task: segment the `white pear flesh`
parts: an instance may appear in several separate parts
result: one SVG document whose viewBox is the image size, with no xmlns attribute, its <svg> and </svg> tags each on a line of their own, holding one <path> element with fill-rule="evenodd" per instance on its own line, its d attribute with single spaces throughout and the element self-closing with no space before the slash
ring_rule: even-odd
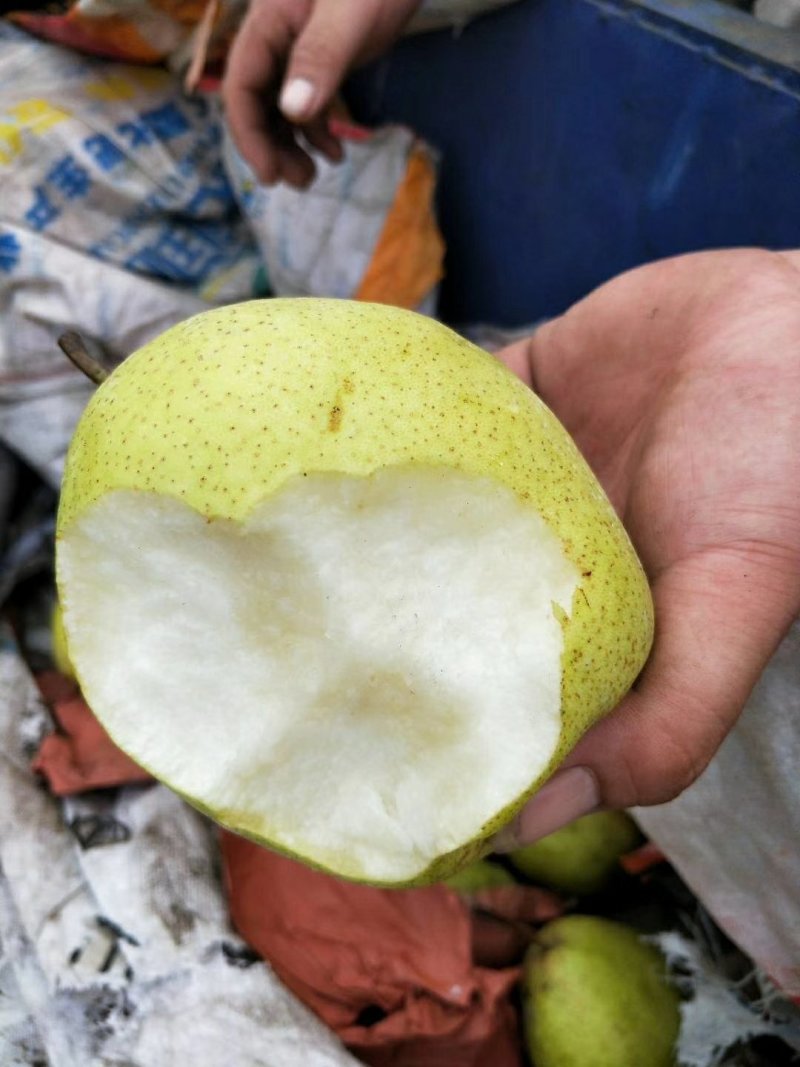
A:
<svg viewBox="0 0 800 1067">
<path fill-rule="evenodd" d="M 237 813 L 248 831 L 350 876 L 383 882 L 412 880 L 443 854 L 478 836 L 488 817 L 511 804 L 545 768 L 559 740 L 562 636 L 553 603 L 568 614 L 579 575 L 554 534 L 508 490 L 489 481 L 442 470 L 387 469 L 365 479 L 324 474 L 293 479 L 243 523 L 209 522 L 181 501 L 124 491 L 109 494 L 77 523 L 62 551 L 61 576 L 74 604 L 72 653 L 112 735 L 158 777 L 216 811 Z"/>
</svg>

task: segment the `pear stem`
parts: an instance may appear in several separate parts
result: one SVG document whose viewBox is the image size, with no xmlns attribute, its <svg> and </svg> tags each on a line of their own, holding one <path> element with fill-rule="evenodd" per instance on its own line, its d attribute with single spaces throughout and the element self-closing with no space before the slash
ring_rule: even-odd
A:
<svg viewBox="0 0 800 1067">
<path fill-rule="evenodd" d="M 58 340 L 58 345 L 75 366 L 83 372 L 94 384 L 99 385 L 109 377 L 109 371 L 105 368 L 88 352 L 82 339 L 79 334 L 73 331 L 66 331 Z"/>
</svg>

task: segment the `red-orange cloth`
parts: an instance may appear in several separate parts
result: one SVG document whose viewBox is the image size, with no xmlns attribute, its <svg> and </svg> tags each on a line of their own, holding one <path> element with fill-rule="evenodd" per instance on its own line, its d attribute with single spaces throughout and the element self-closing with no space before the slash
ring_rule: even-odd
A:
<svg viewBox="0 0 800 1067">
<path fill-rule="evenodd" d="M 60 729 L 44 737 L 32 766 L 34 770 L 44 776 L 52 793 L 59 796 L 75 794 L 94 789 L 150 780 L 151 776 L 136 764 L 115 745 L 84 701 L 75 683 L 56 672 L 45 672 L 37 677 L 37 684 Z"/>
<path fill-rule="evenodd" d="M 471 894 L 460 894 L 471 907 L 472 937 L 472 956 L 476 964 L 493 968 L 507 967 L 520 962 L 532 940 L 535 927 L 562 915 L 565 910 L 563 899 L 547 889 L 526 885 L 509 885 L 485 889 Z"/>
<path fill-rule="evenodd" d="M 648 841 L 632 851 L 621 856 L 619 862 L 621 867 L 630 875 L 640 875 L 665 862 L 666 858 L 664 854 L 654 843 Z"/>
<path fill-rule="evenodd" d="M 285 984 L 333 1029 L 359 1058 L 375 1067 L 517 1067 L 522 1062 L 516 1015 L 510 995 L 519 975 L 518 969 L 491 970 L 473 965 L 470 911 L 456 893 L 443 885 L 411 890 L 384 890 L 347 883 L 270 852 L 232 834 L 223 833 L 222 845 L 232 918 L 242 937 L 268 960 Z"/>
</svg>

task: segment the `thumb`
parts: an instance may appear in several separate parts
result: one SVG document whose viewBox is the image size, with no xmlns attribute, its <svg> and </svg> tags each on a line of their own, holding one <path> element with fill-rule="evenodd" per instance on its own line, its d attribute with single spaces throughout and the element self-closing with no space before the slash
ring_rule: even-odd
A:
<svg viewBox="0 0 800 1067">
<path fill-rule="evenodd" d="M 720 552 L 688 559 L 664 572 L 653 586 L 658 633 L 652 654 L 638 685 L 613 712 L 585 735 L 559 770 L 494 841 L 496 851 L 508 851 L 538 839 L 592 811 L 663 803 L 677 796 L 700 775 L 735 722 L 759 676 L 786 631 L 796 610 L 796 601 L 788 593 L 789 582 L 770 566 L 751 559 L 743 569 L 743 560 Z"/>
<path fill-rule="evenodd" d="M 290 54 L 279 100 L 280 111 L 293 123 L 306 123 L 320 116 L 331 102 L 350 67 L 368 51 L 377 54 L 389 45 L 418 5 L 421 0 L 346 0 L 316 0 L 309 18 L 295 42 Z"/>
</svg>

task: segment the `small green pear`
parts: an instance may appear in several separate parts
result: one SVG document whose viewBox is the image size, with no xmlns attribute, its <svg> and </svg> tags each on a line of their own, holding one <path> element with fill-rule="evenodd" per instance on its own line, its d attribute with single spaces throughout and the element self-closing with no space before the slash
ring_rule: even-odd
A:
<svg viewBox="0 0 800 1067">
<path fill-rule="evenodd" d="M 70 678 L 74 678 L 75 674 L 67 645 L 67 641 L 60 604 L 56 602 L 51 615 L 51 643 L 53 658 L 57 669 L 64 675 Z"/>
<path fill-rule="evenodd" d="M 525 1030 L 531 1061 L 538 1067 L 673 1067 L 680 1023 L 679 994 L 668 982 L 664 958 L 658 949 L 642 941 L 631 928 L 602 918 L 573 915 L 553 921 L 543 928 L 526 956 L 523 987 Z"/>
<path fill-rule="evenodd" d="M 460 893 L 473 894 L 483 890 L 518 884 L 512 874 L 505 868 L 499 864 L 486 860 L 479 860 L 460 870 L 445 880 L 444 884 Z"/>
<path fill-rule="evenodd" d="M 623 811 L 595 812 L 579 819 L 529 846 L 517 850 L 509 855 L 510 862 L 520 873 L 531 880 L 564 892 L 581 895 L 597 892 L 607 883 L 617 866 L 619 857 L 636 846 L 641 839 L 641 834 L 632 819 Z"/>
<path fill-rule="evenodd" d="M 58 519 L 57 576 L 71 654 L 83 692 L 112 738 L 141 765 L 228 828 L 340 876 L 387 886 L 437 882 L 486 852 L 488 840 L 549 776 L 588 727 L 617 704 L 643 665 L 652 640 L 652 603 L 646 578 L 620 521 L 569 435 L 537 397 L 495 359 L 429 318 L 386 306 L 324 299 L 274 299 L 207 311 L 172 328 L 128 358 L 97 390 L 82 416 L 68 454 Z"/>
</svg>

